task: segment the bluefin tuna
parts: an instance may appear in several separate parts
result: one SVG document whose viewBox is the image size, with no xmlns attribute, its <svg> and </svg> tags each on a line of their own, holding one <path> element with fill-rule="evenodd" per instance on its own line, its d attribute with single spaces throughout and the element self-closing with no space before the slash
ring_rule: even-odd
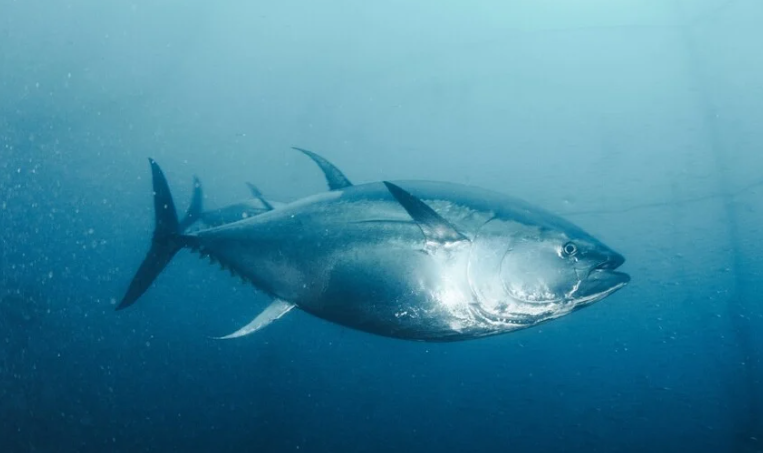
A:
<svg viewBox="0 0 763 453">
<path fill-rule="evenodd" d="M 356 185 L 345 183 L 328 192 L 313 195 L 244 220 L 187 234 L 181 231 L 168 184 L 158 164 L 150 159 L 154 189 L 155 229 L 150 249 L 117 309 L 123 309 L 135 303 L 180 248 L 189 248 L 216 261 L 272 298 L 273 302 L 249 324 L 224 338 L 240 337 L 257 331 L 296 308 L 325 320 L 377 335 L 417 341 L 459 341 L 506 333 L 548 322 L 605 298 L 627 285 L 631 277 L 618 270 L 625 258 L 571 222 L 521 200 L 476 187 L 440 182 L 419 181 L 379 182 Z"/>
</svg>

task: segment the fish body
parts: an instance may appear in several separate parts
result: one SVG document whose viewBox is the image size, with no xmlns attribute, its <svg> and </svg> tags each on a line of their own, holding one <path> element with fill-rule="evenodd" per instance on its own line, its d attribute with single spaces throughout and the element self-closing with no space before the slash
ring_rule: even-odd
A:
<svg viewBox="0 0 763 453">
<path fill-rule="evenodd" d="M 180 248 L 187 247 L 213 259 L 273 298 L 274 302 L 248 325 L 228 337 L 239 337 L 258 330 L 296 307 L 313 315 L 351 328 L 385 336 L 419 341 L 447 341 L 466 340 L 518 330 L 563 316 L 608 296 L 629 283 L 629 275 L 616 271 L 625 259 L 576 225 L 521 200 L 471 186 L 423 181 L 380 182 L 358 185 L 344 184 L 328 192 L 314 195 L 243 220 L 185 234 L 178 227 L 168 186 L 158 165 L 152 161 L 157 226 L 151 248 L 119 308 L 133 304 Z"/>
</svg>

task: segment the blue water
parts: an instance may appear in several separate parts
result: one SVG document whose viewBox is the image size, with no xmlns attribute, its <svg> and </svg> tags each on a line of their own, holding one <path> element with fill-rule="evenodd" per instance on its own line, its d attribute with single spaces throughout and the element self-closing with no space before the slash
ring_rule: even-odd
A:
<svg viewBox="0 0 763 453">
<path fill-rule="evenodd" d="M 760 51 L 763 5 L 754 1 L 661 1 L 413 2 L 125 2 L 78 1 L 46 4 L 0 0 L 0 187 L 2 250 L 0 299 L 0 451 L 5 452 L 639 452 L 763 452 L 763 260 L 763 55 Z M 300 146 L 323 153 L 357 183 L 387 179 L 425 179 L 471 184 L 522 198 L 569 218 L 625 256 L 632 284 L 597 305 L 538 327 L 498 337 L 461 343 L 429 344 L 383 338 L 337 326 L 296 310 L 252 337 L 223 342 L 209 339 L 238 329 L 269 302 L 253 288 L 187 252 L 181 252 L 138 303 L 126 311 L 113 311 L 149 245 L 153 222 L 148 156 L 163 166 L 180 209 L 186 206 L 194 173 L 203 179 L 210 209 L 248 198 L 245 181 L 255 182 L 272 200 L 290 201 L 326 189 L 316 166 L 288 147 Z"/>
</svg>

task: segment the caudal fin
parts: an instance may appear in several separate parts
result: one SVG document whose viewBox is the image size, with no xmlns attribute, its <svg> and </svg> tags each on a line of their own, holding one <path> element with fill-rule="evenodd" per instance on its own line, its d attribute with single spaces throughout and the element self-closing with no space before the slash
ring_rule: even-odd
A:
<svg viewBox="0 0 763 453">
<path fill-rule="evenodd" d="M 149 158 L 152 172 L 153 194 L 155 217 L 155 226 L 150 249 L 134 277 L 124 297 L 118 306 L 117 311 L 132 305 L 149 288 L 151 284 L 171 260 L 172 258 L 184 245 L 175 207 L 167 181 L 160 167 L 154 160 Z"/>
</svg>

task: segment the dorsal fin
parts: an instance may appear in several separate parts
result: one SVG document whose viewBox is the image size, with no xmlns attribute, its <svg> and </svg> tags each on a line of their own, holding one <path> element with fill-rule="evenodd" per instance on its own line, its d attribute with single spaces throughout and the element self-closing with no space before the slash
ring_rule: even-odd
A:
<svg viewBox="0 0 763 453">
<path fill-rule="evenodd" d="M 247 185 L 253 197 L 259 200 L 263 205 L 265 209 L 270 210 L 274 209 L 272 205 L 266 200 L 259 189 L 253 183 L 247 182 Z"/>
<path fill-rule="evenodd" d="M 323 172 L 330 190 L 339 190 L 349 187 L 353 185 L 345 175 L 333 164 L 318 154 L 308 150 L 296 147 L 291 148 L 298 151 L 299 151 L 306 155 L 316 163 Z"/>
<path fill-rule="evenodd" d="M 421 229 L 427 240 L 439 243 L 457 242 L 467 240 L 453 225 L 441 216 L 425 203 L 400 187 L 384 180 L 384 184 L 394 197 L 406 210 Z"/>
</svg>

